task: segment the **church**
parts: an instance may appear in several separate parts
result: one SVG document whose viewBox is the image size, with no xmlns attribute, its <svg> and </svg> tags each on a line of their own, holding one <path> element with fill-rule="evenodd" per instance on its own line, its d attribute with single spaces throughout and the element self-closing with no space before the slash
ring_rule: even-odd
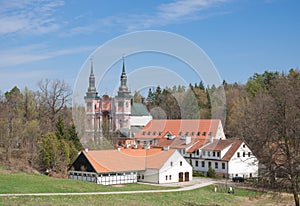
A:
<svg viewBox="0 0 300 206">
<path fill-rule="evenodd" d="M 122 137 L 123 141 L 132 139 L 136 133 L 146 125 L 152 118 L 145 105 L 141 103 L 133 103 L 133 97 L 127 85 L 127 77 L 125 67 L 125 62 L 123 57 L 123 64 L 120 79 L 120 85 L 116 96 L 112 97 L 106 94 L 102 96 L 99 95 L 95 85 L 95 78 L 93 69 L 93 63 L 91 60 L 91 66 L 88 89 L 84 98 L 85 102 L 85 143 L 91 141 L 94 143 L 98 143 L 102 140 L 104 136 L 107 137 L 112 134 L 116 136 Z"/>
</svg>

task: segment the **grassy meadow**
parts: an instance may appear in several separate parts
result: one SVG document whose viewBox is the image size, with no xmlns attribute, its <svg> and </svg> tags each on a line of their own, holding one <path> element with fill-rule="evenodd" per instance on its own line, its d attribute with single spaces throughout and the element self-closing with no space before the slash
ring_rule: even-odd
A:
<svg viewBox="0 0 300 206">
<path fill-rule="evenodd" d="M 133 194 L 101 195 L 88 195 L 66 196 L 35 196 L 13 197 L 0 197 L 0 205 L 7 205 L 11 206 L 24 205 L 39 205 L 43 206 L 56 205 L 111 205 L 116 206 L 120 205 L 133 206 L 158 206 L 169 205 L 204 206 L 220 205 L 224 206 L 235 205 L 239 206 L 258 205 L 274 205 L 274 197 L 264 196 L 263 194 L 252 191 L 241 189 L 236 189 L 235 195 L 219 192 L 213 192 L 213 186 L 206 187 L 190 191 L 179 192 L 161 193 Z M 169 189 L 174 189 L 174 187 L 164 187 L 140 184 L 129 184 L 119 187 L 98 185 L 94 183 L 64 179 L 59 179 L 37 174 L 2 172 L 0 175 L 0 193 L 4 194 L 13 193 L 45 193 L 78 192 L 126 191 L 133 190 L 146 190 Z M 279 206 L 282 201 L 286 206 L 290 199 L 278 198 L 275 204 Z"/>
<path fill-rule="evenodd" d="M 96 192 L 117 191 L 140 190 L 149 190 L 170 189 L 174 189 L 174 187 L 165 187 L 149 185 L 141 184 L 127 184 L 120 187 L 112 186 L 104 186 L 89 182 L 72 180 L 68 179 L 63 179 L 50 177 L 40 174 L 33 174 L 17 172 L 18 173 L 0 173 L 0 194 L 19 193 L 25 194 L 26 193 L 51 193 L 84 192 Z"/>
</svg>

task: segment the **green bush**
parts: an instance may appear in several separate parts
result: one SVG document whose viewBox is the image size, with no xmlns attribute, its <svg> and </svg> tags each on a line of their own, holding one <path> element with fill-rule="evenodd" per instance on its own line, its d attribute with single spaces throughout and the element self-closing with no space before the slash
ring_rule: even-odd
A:
<svg viewBox="0 0 300 206">
<path fill-rule="evenodd" d="M 193 171 L 193 177 L 205 177 L 205 174 L 203 172 L 197 171 Z"/>
<path fill-rule="evenodd" d="M 216 173 L 214 169 L 211 168 L 213 167 L 209 167 L 208 171 L 207 172 L 207 177 L 212 177 L 212 178 L 216 177 Z"/>
</svg>

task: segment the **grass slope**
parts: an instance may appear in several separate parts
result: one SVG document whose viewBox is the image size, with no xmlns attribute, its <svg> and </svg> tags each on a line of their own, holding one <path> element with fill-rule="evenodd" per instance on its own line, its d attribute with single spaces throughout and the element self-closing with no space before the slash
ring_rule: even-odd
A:
<svg viewBox="0 0 300 206">
<path fill-rule="evenodd" d="M 278 197 L 278 201 L 274 204 L 274 199 L 271 197 L 256 199 L 261 196 L 257 192 L 240 189 L 236 189 L 236 193 L 233 195 L 225 193 L 218 193 L 213 192 L 213 186 L 210 186 L 190 191 L 165 193 L 133 194 L 103 195 L 60 196 L 27 197 L 0 197 L 0 205 L 8 205 L 12 206 L 23 205 L 38 205 L 42 206 L 57 205 L 76 205 L 80 206 L 95 205 L 110 205 L 117 206 L 121 205 L 132 206 L 156 206 L 173 205 L 177 206 L 181 205 L 188 206 L 214 206 L 218 205 L 227 206 L 231 205 L 236 206 L 262 205 L 289 205 L 290 201 Z M 5 172 L 0 174 L 0 193 L 23 193 L 66 192 L 83 192 L 106 191 L 142 190 L 169 189 L 164 187 L 136 184 L 130 184 L 119 187 L 98 185 L 93 183 L 72 180 L 51 178 L 44 175 L 38 175 L 23 173 L 13 173 Z M 276 204 L 283 201 L 287 201 L 282 204 Z"/>
<path fill-rule="evenodd" d="M 121 205 L 132 206 L 167 206 L 172 205 L 177 206 L 181 205 L 188 206 L 214 206 L 218 205 L 227 206 L 234 206 L 265 205 L 273 201 L 269 198 L 261 202 L 255 201 L 257 193 L 245 190 L 237 190 L 237 193 L 233 195 L 225 193 L 214 193 L 212 185 L 207 187 L 190 191 L 180 192 L 164 193 L 142 194 L 131 194 L 109 195 L 99 195 L 77 196 L 62 196 L 40 197 L 4 197 L 0 198 L 0 205 L 8 205 L 12 206 L 17 205 L 39 205 L 43 206 L 56 205 L 73 205 L 77 206 L 96 205 L 110 205 L 117 206 Z M 255 200 L 248 199 L 251 198 Z"/>
<path fill-rule="evenodd" d="M 170 189 L 172 187 L 167 188 L 158 186 L 147 185 L 137 184 L 132 184 L 122 185 L 122 187 L 108 186 L 98 185 L 94 183 L 66 179 L 62 179 L 54 178 L 39 174 L 17 173 L 0 173 L 0 193 L 4 194 L 15 193 L 52 193 L 75 192 L 93 192 L 116 191 L 141 190 L 151 190 L 166 189 Z"/>
</svg>

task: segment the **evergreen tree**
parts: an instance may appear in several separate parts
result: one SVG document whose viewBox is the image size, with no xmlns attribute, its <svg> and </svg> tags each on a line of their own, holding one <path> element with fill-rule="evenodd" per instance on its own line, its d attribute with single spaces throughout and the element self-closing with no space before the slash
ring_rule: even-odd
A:
<svg viewBox="0 0 300 206">
<path fill-rule="evenodd" d="M 75 125 L 73 123 L 68 129 L 68 134 L 69 138 L 68 138 L 74 145 L 77 151 L 80 151 L 82 149 L 82 145 L 78 136 Z"/>
<path fill-rule="evenodd" d="M 55 134 L 59 140 L 63 139 L 67 140 L 65 139 L 69 139 L 68 138 L 65 128 L 64 122 L 61 116 L 60 115 L 56 123 L 56 129 Z"/>
</svg>

